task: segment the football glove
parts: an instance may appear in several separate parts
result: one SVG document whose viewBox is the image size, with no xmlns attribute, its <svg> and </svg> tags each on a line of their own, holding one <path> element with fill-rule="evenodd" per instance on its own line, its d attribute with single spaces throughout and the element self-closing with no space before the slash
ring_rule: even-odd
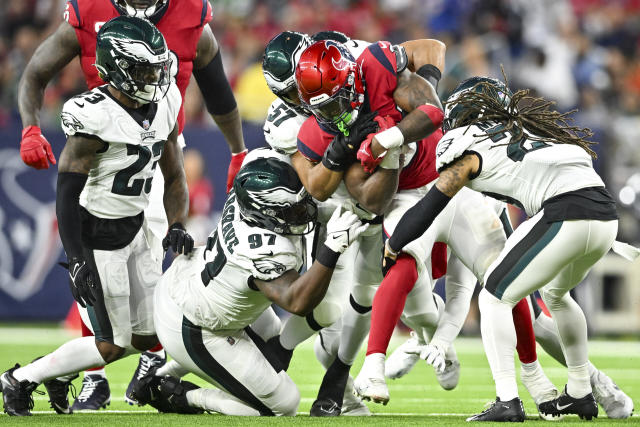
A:
<svg viewBox="0 0 640 427">
<path fill-rule="evenodd" d="M 239 153 L 231 153 L 231 160 L 228 169 L 228 175 L 227 177 L 226 190 L 228 194 L 233 186 L 234 179 L 242 165 L 244 159 L 248 153 L 248 149 L 246 149 Z"/>
<path fill-rule="evenodd" d="M 445 358 L 445 354 L 447 345 L 444 343 L 437 340 L 432 340 L 429 344 L 418 346 L 414 349 L 407 349 L 406 353 L 418 354 L 421 359 L 425 360 L 428 364 L 433 366 L 436 371 L 440 373 L 444 371 L 446 363 Z"/>
<path fill-rule="evenodd" d="M 162 242 L 163 249 L 166 251 L 170 246 L 175 254 L 182 254 L 187 255 L 193 250 L 194 244 L 193 238 L 189 235 L 184 227 L 181 223 L 177 222 L 170 226 L 167 234 L 164 238 Z"/>
<path fill-rule="evenodd" d="M 346 250 L 348 246 L 356 240 L 358 236 L 368 228 L 370 224 L 363 224 L 353 212 L 349 211 L 341 212 L 342 208 L 338 206 L 327 223 L 326 228 L 327 237 L 324 243 L 328 248 L 335 252 L 342 253 Z"/>
<path fill-rule="evenodd" d="M 87 305 L 92 306 L 96 300 L 98 282 L 96 274 L 83 258 L 79 257 L 74 257 L 68 260 L 68 264 L 60 264 L 69 269 L 69 285 L 73 298 L 85 309 Z"/>
<path fill-rule="evenodd" d="M 350 128 L 347 136 L 340 134 L 336 135 L 325 151 L 322 160 L 322 164 L 328 169 L 335 171 L 344 171 L 354 162 L 356 153 L 361 143 L 366 137 L 369 134 L 376 132 L 378 124 L 373 120 L 378 113 L 374 111 L 363 115 L 357 119 L 354 125 Z"/>
<path fill-rule="evenodd" d="M 378 116 L 374 119 L 378 124 L 377 132 L 368 134 L 362 143 L 357 153 L 357 158 L 361 163 L 366 173 L 373 173 L 377 167 L 383 160 L 387 152 L 386 151 L 376 158 L 373 154 L 371 148 L 372 143 L 375 136 L 380 133 L 395 126 L 393 119 L 389 116 L 382 117 Z"/>
<path fill-rule="evenodd" d="M 381 267 L 383 276 L 384 277 L 391 268 L 396 263 L 398 254 L 391 249 L 389 245 L 389 240 L 388 238 L 384 245 L 381 263 Z"/>
<path fill-rule="evenodd" d="M 22 137 L 20 151 L 21 157 L 24 163 L 36 169 L 48 169 L 49 165 L 48 160 L 52 165 L 57 163 L 50 144 L 42 134 L 41 129 L 37 126 L 29 126 L 22 130 Z"/>
</svg>

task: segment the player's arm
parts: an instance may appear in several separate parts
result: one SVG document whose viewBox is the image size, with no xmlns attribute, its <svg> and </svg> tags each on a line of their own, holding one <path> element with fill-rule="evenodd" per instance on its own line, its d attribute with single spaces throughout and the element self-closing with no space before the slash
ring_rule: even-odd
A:
<svg viewBox="0 0 640 427">
<path fill-rule="evenodd" d="M 44 91 L 49 81 L 80 52 L 80 46 L 73 27 L 68 22 L 62 22 L 56 31 L 50 36 L 38 47 L 28 63 L 18 85 L 18 107 L 23 126 L 21 146 L 21 157 L 27 165 L 40 169 L 49 167 L 47 160 L 55 165 L 55 159 L 48 141 L 43 136 L 40 128 L 39 113 L 43 104 Z"/>
<path fill-rule="evenodd" d="M 441 74 L 444 70 L 446 49 L 446 45 L 440 41 L 435 39 L 419 39 L 405 42 L 400 44 L 405 50 L 408 59 L 407 66 L 410 71 L 415 72 L 421 68 L 421 67 L 429 64 L 436 68 Z"/>
<path fill-rule="evenodd" d="M 360 164 L 356 163 L 351 166 L 344 175 L 344 181 L 348 191 L 360 204 L 368 210 L 378 215 L 382 215 L 389 205 L 397 189 L 399 178 L 399 170 L 397 167 L 393 169 L 389 169 L 382 167 L 377 168 L 373 174 L 366 173 Z"/>
<path fill-rule="evenodd" d="M 246 149 L 243 137 L 241 120 L 236 101 L 224 70 L 218 43 L 209 25 L 205 25 L 197 45 L 193 74 L 200 89 L 207 109 L 225 137 L 230 149 L 232 158 L 228 173 L 227 190 L 229 190 L 234 178 L 238 171 L 246 154 Z"/>
<path fill-rule="evenodd" d="M 456 193 L 469 182 L 472 177 L 480 170 L 480 159 L 476 154 L 470 153 L 462 156 L 440 171 L 440 175 L 435 184 L 423 198 L 403 215 L 392 236 L 388 239 L 385 249 L 385 256 L 394 259 L 403 247 L 423 234 Z"/>
<path fill-rule="evenodd" d="M 183 163 L 183 156 L 182 151 L 177 141 L 178 133 L 178 125 L 176 124 L 166 143 L 161 157 L 159 163 L 165 182 L 163 201 L 168 221 L 170 225 L 167 235 L 163 240 L 163 246 L 165 250 L 169 247 L 173 248 L 174 252 L 179 253 L 188 254 L 193 249 L 194 243 L 193 239 L 186 231 L 184 225 L 188 216 L 189 198 Z"/>
<path fill-rule="evenodd" d="M 303 185 L 309 194 L 317 200 L 324 201 L 333 194 L 340 183 L 344 175 L 343 171 L 336 170 L 336 171 L 326 168 L 321 162 L 315 163 L 307 159 L 301 153 L 297 152 L 292 155 L 291 159 L 292 165 L 296 171 Z"/>
</svg>

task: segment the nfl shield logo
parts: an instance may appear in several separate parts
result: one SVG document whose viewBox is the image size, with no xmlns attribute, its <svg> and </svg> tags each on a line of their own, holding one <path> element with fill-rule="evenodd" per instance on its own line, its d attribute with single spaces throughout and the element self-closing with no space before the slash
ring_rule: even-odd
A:
<svg viewBox="0 0 640 427">
<path fill-rule="evenodd" d="M 148 119 L 145 119 L 142 123 L 144 130 L 148 130 L 150 126 L 150 123 Z"/>
</svg>

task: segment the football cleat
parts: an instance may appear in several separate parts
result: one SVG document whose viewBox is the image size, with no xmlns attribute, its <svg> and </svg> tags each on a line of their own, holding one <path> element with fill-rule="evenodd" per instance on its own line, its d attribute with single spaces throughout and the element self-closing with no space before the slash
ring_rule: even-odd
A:
<svg viewBox="0 0 640 427">
<path fill-rule="evenodd" d="M 173 407 L 160 391 L 162 377 L 155 375 L 158 368 L 152 367 L 147 373 L 137 381 L 131 393 L 131 398 L 136 401 L 138 405 L 142 406 L 148 404 L 162 413 L 170 413 L 175 412 Z"/>
<path fill-rule="evenodd" d="M 167 375 L 161 379 L 160 386 L 160 392 L 164 398 L 172 405 L 172 412 L 183 414 L 201 414 L 205 411 L 200 408 L 190 406 L 186 395 L 188 391 L 194 390 L 200 388 L 200 387 L 190 382 L 186 381 Z"/>
<path fill-rule="evenodd" d="M 375 403 L 387 404 L 390 398 L 388 389 L 384 377 L 384 354 L 380 353 L 376 353 L 366 356 L 365 361 L 358 375 L 354 381 L 354 393 L 366 401 L 372 401 Z"/>
<path fill-rule="evenodd" d="M 444 390 L 450 390 L 454 389 L 457 385 L 459 381 L 460 373 L 460 364 L 456 356 L 454 360 L 446 359 L 445 362 L 445 369 L 441 372 L 437 370 L 435 372 L 437 381 Z"/>
<path fill-rule="evenodd" d="M 415 331 L 410 331 L 410 338 L 398 347 L 387 359 L 385 363 L 385 374 L 387 378 L 394 379 L 400 378 L 409 373 L 418 361 L 420 357 L 418 352 L 416 350 L 421 344 Z"/>
<path fill-rule="evenodd" d="M 101 408 L 106 408 L 110 403 L 110 390 L 107 378 L 100 375 L 94 374 L 85 374 L 83 379 L 81 391 L 76 398 L 71 408 L 72 411 L 91 410 L 97 410 Z"/>
<path fill-rule="evenodd" d="M 72 376 L 60 379 L 56 378 L 46 381 L 43 383 L 49 397 L 49 402 L 51 407 L 58 414 L 71 414 L 72 412 L 68 399 L 68 395 L 70 390 L 74 399 L 76 396 L 75 388 L 71 382 L 78 377 L 78 373 Z"/>
<path fill-rule="evenodd" d="M 551 382 L 545 374 L 539 364 L 538 365 L 535 371 L 530 373 L 526 371 L 522 365 L 521 368 L 521 380 L 527 390 L 533 399 L 538 409 L 539 416 L 543 419 L 553 421 L 561 419 L 563 415 L 551 416 L 540 411 L 540 405 L 555 399 L 558 397 L 559 393 L 557 389 Z"/>
<path fill-rule="evenodd" d="M 491 402 L 489 407 L 482 412 L 466 419 L 466 421 L 495 422 L 524 422 L 525 418 L 524 408 L 521 400 L 517 397 L 509 401 L 502 401 L 497 397 L 495 402 Z"/>
<path fill-rule="evenodd" d="M 152 368 L 158 368 L 162 366 L 166 363 L 166 359 L 149 352 L 143 352 L 140 356 L 138 365 L 126 390 L 124 400 L 131 405 L 139 404 L 132 395 L 133 391 L 140 380 L 147 375 Z"/>
<path fill-rule="evenodd" d="M 590 420 L 598 415 L 598 406 L 592 393 L 590 393 L 583 397 L 578 399 L 568 395 L 566 385 L 563 393 L 556 398 L 547 402 L 541 403 L 538 407 L 539 413 L 558 418 L 561 414 L 576 414 L 582 419 Z"/>
<path fill-rule="evenodd" d="M 597 403 L 601 405 L 609 418 L 616 419 L 624 419 L 629 417 L 633 414 L 634 408 L 633 400 L 620 389 L 613 380 L 601 371 L 597 370 L 590 376 L 594 397 Z"/>
<path fill-rule="evenodd" d="M 37 383 L 26 381 L 28 380 L 19 381 L 13 376 L 13 372 L 21 366 L 17 363 L 13 368 L 9 369 L 0 376 L 0 382 L 3 396 L 4 412 L 11 416 L 31 416 L 31 410 L 34 406 L 32 393 L 38 385 Z"/>
<path fill-rule="evenodd" d="M 347 380 L 342 406 L 341 415 L 344 416 L 371 416 L 371 412 L 364 402 L 354 393 L 354 380 L 350 375 Z"/>
<path fill-rule="evenodd" d="M 341 406 L 336 402 L 329 398 L 324 399 L 317 399 L 314 401 L 310 410 L 310 416 L 315 417 L 336 417 L 341 415 Z"/>
</svg>

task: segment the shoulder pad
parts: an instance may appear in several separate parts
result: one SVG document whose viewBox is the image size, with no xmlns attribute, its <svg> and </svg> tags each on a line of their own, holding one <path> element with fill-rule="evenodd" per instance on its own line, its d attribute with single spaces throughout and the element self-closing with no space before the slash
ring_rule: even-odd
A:
<svg viewBox="0 0 640 427">
<path fill-rule="evenodd" d="M 63 132 L 68 136 L 78 133 L 93 135 L 98 134 L 102 127 L 101 121 L 104 117 L 103 106 L 103 101 L 107 98 L 95 88 L 94 90 L 75 96 L 67 101 L 64 105 L 61 114 L 61 124 Z"/>
<path fill-rule="evenodd" d="M 297 136 L 300 128 L 307 118 L 298 114 L 281 100 L 277 98 L 271 105 L 263 128 L 265 139 L 271 148 L 282 153 L 290 155 L 297 151 Z"/>
<path fill-rule="evenodd" d="M 465 154 L 475 142 L 481 139 L 477 135 L 481 130 L 475 126 L 468 126 L 449 130 L 439 141 L 436 148 L 436 168 L 438 173 L 454 161 Z"/>
<path fill-rule="evenodd" d="M 396 58 L 397 72 L 398 74 L 405 70 L 408 64 L 408 57 L 404 47 L 400 45 L 391 45 L 391 51 L 395 54 Z"/>
</svg>

